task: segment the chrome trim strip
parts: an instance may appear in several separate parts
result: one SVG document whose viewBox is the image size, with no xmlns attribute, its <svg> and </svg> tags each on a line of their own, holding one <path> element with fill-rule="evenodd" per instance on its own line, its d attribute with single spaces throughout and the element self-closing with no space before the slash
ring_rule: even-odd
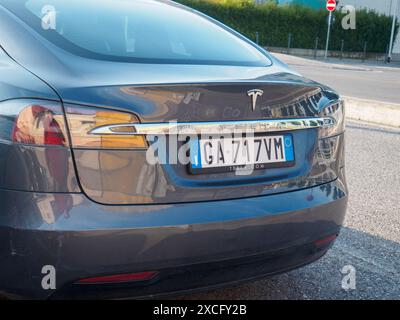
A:
<svg viewBox="0 0 400 320">
<path fill-rule="evenodd" d="M 221 134 L 246 132 L 259 133 L 300 130 L 329 127 L 335 125 L 335 119 L 328 117 L 323 118 L 313 118 L 293 119 L 271 120 L 237 121 L 215 122 L 198 122 L 176 123 L 177 122 L 163 123 L 133 124 L 116 124 L 98 127 L 90 131 L 89 134 L 98 135 L 154 135 L 185 134 L 192 135 L 199 134 Z"/>
</svg>

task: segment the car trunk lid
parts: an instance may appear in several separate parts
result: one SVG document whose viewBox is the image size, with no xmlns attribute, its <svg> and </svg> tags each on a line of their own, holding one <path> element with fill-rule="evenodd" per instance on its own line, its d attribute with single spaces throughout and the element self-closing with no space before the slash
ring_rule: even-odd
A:
<svg viewBox="0 0 400 320">
<path fill-rule="evenodd" d="M 289 191 L 313 185 L 312 171 L 318 147 L 318 128 L 297 130 L 287 129 L 258 131 L 256 135 L 291 136 L 294 149 L 293 161 L 288 165 L 276 165 L 250 171 L 244 174 L 236 170 L 197 172 L 190 170 L 190 164 L 175 162 L 150 163 L 147 150 L 122 150 L 90 148 L 74 148 L 74 155 L 79 178 L 83 190 L 92 199 L 103 204 L 174 203 L 230 199 L 257 196 Z M 330 100 L 321 87 L 315 85 L 269 81 L 270 82 L 220 83 L 209 83 L 182 85 L 148 85 L 116 86 L 101 89 L 125 101 L 125 107 L 107 104 L 105 108 L 134 113 L 139 121 L 138 125 L 158 125 L 172 122 L 176 124 L 224 124 L 236 121 L 243 123 L 254 121 L 290 121 L 318 118 L 321 107 L 327 104 Z M 184 142 L 171 139 L 172 134 L 165 139 L 167 154 L 182 147 Z M 255 105 L 249 92 L 256 89 L 264 93 L 257 98 Z"/>
</svg>

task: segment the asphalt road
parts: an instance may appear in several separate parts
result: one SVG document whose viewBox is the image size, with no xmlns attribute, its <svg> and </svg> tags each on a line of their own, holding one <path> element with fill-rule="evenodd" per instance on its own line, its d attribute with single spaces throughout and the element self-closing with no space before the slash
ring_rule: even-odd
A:
<svg viewBox="0 0 400 320">
<path fill-rule="evenodd" d="M 278 276 L 236 287 L 180 297 L 182 299 L 203 299 L 207 300 L 222 299 L 334 299 L 400 299 L 400 131 L 350 122 L 347 131 L 347 175 L 351 194 L 346 222 L 341 235 L 334 247 L 323 259 L 309 266 Z M 342 267 L 352 265 L 356 271 L 356 289 L 348 291 L 342 289 Z"/>
<path fill-rule="evenodd" d="M 346 96 L 379 101 L 400 104 L 400 65 L 397 67 L 386 67 L 382 64 L 362 64 L 346 63 L 346 61 L 332 60 L 328 63 L 319 61 L 280 54 L 274 54 L 280 59 L 286 63 L 299 73 L 306 77 L 327 85 L 341 93 L 342 95 Z"/>
</svg>

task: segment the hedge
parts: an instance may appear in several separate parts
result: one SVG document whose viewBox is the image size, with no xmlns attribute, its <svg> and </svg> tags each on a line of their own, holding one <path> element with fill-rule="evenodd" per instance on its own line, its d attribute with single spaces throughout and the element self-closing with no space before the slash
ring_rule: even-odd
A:
<svg viewBox="0 0 400 320">
<path fill-rule="evenodd" d="M 259 33 L 259 44 L 268 47 L 287 47 L 289 34 L 293 35 L 291 47 L 309 49 L 314 49 L 317 36 L 319 40 L 318 48 L 323 50 L 326 40 L 328 13 L 325 9 L 316 10 L 308 7 L 296 5 L 278 5 L 273 1 L 256 6 L 252 0 L 176 0 L 178 2 L 198 10 L 222 22 L 238 31 L 252 40 L 256 40 L 256 33 Z M 392 18 L 375 12 L 363 9 L 357 11 L 356 19 L 357 23 L 356 30 L 344 30 L 341 25 L 343 14 L 339 12 L 334 12 L 335 18 L 331 35 L 330 50 L 340 50 L 342 41 L 344 39 L 344 50 L 352 52 L 363 51 L 365 43 L 367 43 L 367 52 L 386 53 L 388 46 L 391 32 Z M 396 35 L 400 26 L 396 25 Z"/>
</svg>

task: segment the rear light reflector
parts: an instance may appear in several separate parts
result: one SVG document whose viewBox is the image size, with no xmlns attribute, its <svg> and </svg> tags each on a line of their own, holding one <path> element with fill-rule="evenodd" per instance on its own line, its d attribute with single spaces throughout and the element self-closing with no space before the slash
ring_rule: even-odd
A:
<svg viewBox="0 0 400 320">
<path fill-rule="evenodd" d="M 66 114 L 71 137 L 72 148 L 105 149 L 146 149 L 148 145 L 146 141 L 145 136 L 141 135 L 135 136 L 119 135 L 118 133 L 111 135 L 98 135 L 90 133 L 93 129 L 114 124 L 130 124 L 139 123 L 138 117 L 130 113 L 122 112 L 108 109 L 66 105 Z"/>
<path fill-rule="evenodd" d="M 57 102 L 36 100 L 17 99 L 6 101 L 0 103 L 0 139 L 17 143 L 30 145 L 53 146 L 69 146 L 68 137 L 65 124 L 63 110 L 61 104 Z"/>
<path fill-rule="evenodd" d="M 322 247 L 327 245 L 333 242 L 337 239 L 338 235 L 336 234 L 323 238 L 318 240 L 313 243 L 318 247 Z"/>
<path fill-rule="evenodd" d="M 105 276 L 89 278 L 80 279 L 80 280 L 76 282 L 79 284 L 96 284 L 119 283 L 132 282 L 147 281 L 152 279 L 159 273 L 151 271 L 150 271 L 148 272 L 135 273 L 127 274 L 121 274 L 117 275 Z"/>
</svg>

